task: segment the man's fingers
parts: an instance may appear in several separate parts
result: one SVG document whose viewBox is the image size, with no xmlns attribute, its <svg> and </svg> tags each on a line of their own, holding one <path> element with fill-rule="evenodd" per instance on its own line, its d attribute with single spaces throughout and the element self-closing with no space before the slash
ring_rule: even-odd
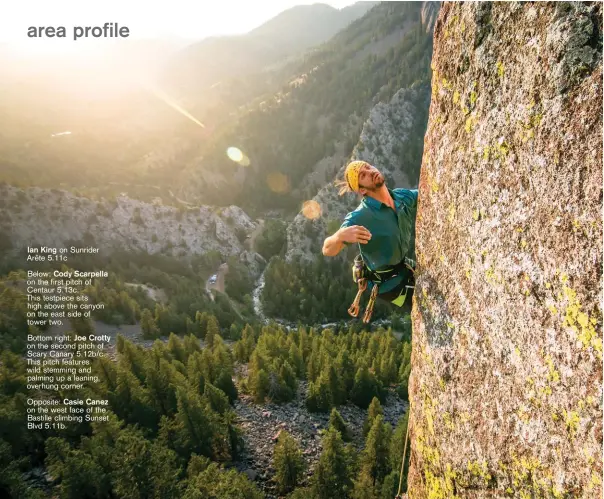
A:
<svg viewBox="0 0 604 499">
<path fill-rule="evenodd" d="M 349 232 L 350 236 L 349 242 L 354 243 L 360 243 L 365 244 L 372 238 L 371 234 L 365 227 L 361 226 L 352 226 Z"/>
<path fill-rule="evenodd" d="M 364 227 L 360 226 L 357 226 L 356 231 L 358 234 L 362 234 L 371 237 L 371 233 Z"/>
</svg>

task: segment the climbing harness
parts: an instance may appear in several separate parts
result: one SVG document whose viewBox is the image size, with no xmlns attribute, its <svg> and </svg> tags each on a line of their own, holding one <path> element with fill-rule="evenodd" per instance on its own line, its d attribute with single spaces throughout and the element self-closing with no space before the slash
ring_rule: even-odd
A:
<svg viewBox="0 0 604 499">
<path fill-rule="evenodd" d="M 404 466 L 406 455 L 407 444 L 409 432 L 409 418 L 407 421 L 407 426 L 405 442 L 402 462 L 401 465 L 400 475 L 399 480 L 399 485 L 397 495 L 394 499 L 402 499 L 401 488 L 402 490 L 402 483 L 404 468 Z"/>
<path fill-rule="evenodd" d="M 399 275 L 408 268 L 414 274 L 415 262 L 409 258 L 405 258 L 398 264 L 390 268 L 379 271 L 373 271 L 368 268 L 363 259 L 360 253 L 355 258 L 352 267 L 352 272 L 353 280 L 358 286 L 358 290 L 354 300 L 347 312 L 353 317 L 357 317 L 360 311 L 360 301 L 363 294 L 367 287 L 368 282 L 373 283 L 371 294 L 363 318 L 363 323 L 368 323 L 372 315 L 374 306 L 378 295 L 378 284 L 383 283 Z M 413 286 L 406 285 L 405 293 L 391 303 L 401 307 L 405 300 L 408 288 L 413 288 Z"/>
</svg>

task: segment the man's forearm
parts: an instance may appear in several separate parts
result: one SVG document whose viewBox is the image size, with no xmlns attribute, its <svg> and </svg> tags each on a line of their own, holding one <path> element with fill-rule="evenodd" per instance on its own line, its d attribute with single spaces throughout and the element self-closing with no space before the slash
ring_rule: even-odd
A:
<svg viewBox="0 0 604 499">
<path fill-rule="evenodd" d="M 340 240 L 337 232 L 329 237 L 325 239 L 322 251 L 324 256 L 335 256 L 344 248 L 344 243 Z"/>
</svg>

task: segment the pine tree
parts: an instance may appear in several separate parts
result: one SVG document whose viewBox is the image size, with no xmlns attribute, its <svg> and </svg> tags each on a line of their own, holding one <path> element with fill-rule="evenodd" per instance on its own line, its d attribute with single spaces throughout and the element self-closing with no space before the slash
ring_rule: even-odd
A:
<svg viewBox="0 0 604 499">
<path fill-rule="evenodd" d="M 334 365 L 330 361 L 328 365 L 325 370 L 332 399 L 332 403 L 337 406 L 344 403 L 346 400 L 346 394 L 343 383 Z"/>
<path fill-rule="evenodd" d="M 184 364 L 187 356 L 185 350 L 181 341 L 179 337 L 173 333 L 170 333 L 169 340 L 168 339 L 167 349 L 171 356 L 175 359 L 179 361 Z"/>
<path fill-rule="evenodd" d="M 215 336 L 220 336 L 220 328 L 217 320 L 214 315 L 210 315 L 208 319 L 207 326 L 207 330 L 205 336 L 205 344 L 208 348 L 212 349 L 214 345 L 215 340 Z"/>
<path fill-rule="evenodd" d="M 375 419 L 367 437 L 360 464 L 361 468 L 361 474 L 364 473 L 372 478 L 374 487 L 382 482 L 386 475 L 390 472 L 389 459 L 389 449 L 392 431 L 390 425 L 383 422 L 383 415 L 378 415 Z"/>
<path fill-rule="evenodd" d="M 376 417 L 379 415 L 383 415 L 383 409 L 379 400 L 376 396 L 372 400 L 370 405 L 368 409 L 368 414 L 363 426 L 363 436 L 366 437 L 370 430 Z"/>
<path fill-rule="evenodd" d="M 159 418 L 151 403 L 148 392 L 134 375 L 124 367 L 120 366 L 117 372 L 116 391 L 108 394 L 117 415 L 122 419 L 131 424 L 138 424 L 144 427 L 155 430 Z"/>
<path fill-rule="evenodd" d="M 187 386 L 186 378 L 164 359 L 159 359 L 159 366 L 153 365 L 148 366 L 146 379 L 150 397 L 153 406 L 160 415 L 172 416 L 177 412 L 177 401 L 176 392 L 179 387 Z"/>
<path fill-rule="evenodd" d="M 297 443 L 287 432 L 282 431 L 279 436 L 274 452 L 274 466 L 276 471 L 275 478 L 280 494 L 291 492 L 298 484 L 302 477 L 304 467 L 304 463 L 301 452 Z"/>
<path fill-rule="evenodd" d="M 328 381 L 325 377 L 321 376 L 315 383 L 311 382 L 308 389 L 306 403 L 307 409 L 311 412 L 328 412 L 333 404 Z"/>
<path fill-rule="evenodd" d="M 374 397 L 380 397 L 380 388 L 377 381 L 373 375 L 365 366 L 358 368 L 355 376 L 355 380 L 351 395 L 351 401 L 361 408 L 367 408 Z"/>
<path fill-rule="evenodd" d="M 257 487 L 254 483 L 250 482 L 244 473 L 239 473 L 233 469 L 226 471 L 219 468 L 218 464 L 213 462 L 208 464 L 202 471 L 196 474 L 192 470 L 188 482 L 188 487 L 182 495 L 165 496 L 167 499 L 172 497 L 186 499 L 230 498 L 237 499 L 263 499 L 264 495 Z"/>
<path fill-rule="evenodd" d="M 94 326 L 90 318 L 86 317 L 81 317 L 77 318 L 70 318 L 70 324 L 74 332 L 81 336 L 87 336 L 95 333 Z"/>
<path fill-rule="evenodd" d="M 153 339 L 159 337 L 160 333 L 155 320 L 153 313 L 149 309 L 145 308 L 142 312 L 140 322 L 143 338 L 149 339 Z"/>
<path fill-rule="evenodd" d="M 307 369 L 307 378 L 309 382 L 315 381 L 320 374 L 320 360 L 319 355 L 317 351 L 318 350 L 313 347 L 312 351 L 309 357 Z"/>
<path fill-rule="evenodd" d="M 203 398 L 207 401 L 210 408 L 215 412 L 221 415 L 228 411 L 230 407 L 229 402 L 227 397 L 222 390 L 217 388 L 210 383 L 205 383 L 205 386 Z"/>
<path fill-rule="evenodd" d="M 100 464 L 90 455 L 82 451 L 70 449 L 69 444 L 62 438 L 51 437 L 46 440 L 45 445 L 47 457 L 45 463 L 48 471 L 61 480 L 61 496 L 67 499 L 73 499 L 101 497 L 109 495 L 111 487 L 109 476 Z M 29 494 L 31 490 L 21 478 L 21 474 L 17 463 L 12 458 L 10 446 L 1 440 L 0 453 L 3 470 L 0 476 L 5 493 L 11 491 L 6 497 L 19 497 L 30 498 L 43 497 L 43 495 Z"/>
<path fill-rule="evenodd" d="M 263 403 L 269 391 L 269 379 L 268 375 L 264 369 L 261 369 L 252 376 L 251 380 L 250 389 L 254 397 L 255 403 Z"/>
<path fill-rule="evenodd" d="M 211 457 L 219 450 L 214 447 L 216 440 L 215 435 L 217 430 L 212 413 L 207 404 L 194 392 L 179 388 L 177 397 L 178 411 L 173 419 L 163 418 L 160 430 L 160 441 L 173 448 L 184 458 L 189 458 L 191 454 L 198 454 Z"/>
<path fill-rule="evenodd" d="M 187 367 L 187 376 L 189 383 L 196 391 L 197 395 L 202 395 L 205 388 L 205 382 L 203 356 L 199 351 L 189 356 Z"/>
<path fill-rule="evenodd" d="M 280 377 L 282 378 L 284 382 L 291 390 L 294 395 L 297 390 L 297 382 L 295 374 L 289 362 L 285 361 L 281 367 L 279 373 Z"/>
<path fill-rule="evenodd" d="M 176 455 L 172 450 L 157 443 L 152 443 L 145 439 L 138 432 L 123 430 L 116 441 L 111 463 L 112 467 L 111 479 L 112 483 L 112 492 L 118 497 L 126 499 L 141 499 L 147 497 L 178 497 L 181 492 L 181 487 L 178 482 L 178 477 L 180 473 Z"/>
<path fill-rule="evenodd" d="M 354 488 L 351 497 L 354 499 L 378 499 L 378 491 L 379 487 L 376 487 L 373 482 L 373 478 L 365 471 L 362 471 L 354 482 Z M 395 496 L 391 496 L 389 499 Z"/>
<path fill-rule="evenodd" d="M 306 369 L 300 350 L 296 344 L 291 344 L 289 351 L 289 362 L 294 370 L 297 377 L 300 378 L 304 377 Z"/>
<path fill-rule="evenodd" d="M 195 335 L 201 338 L 205 338 L 207 330 L 208 314 L 206 311 L 202 312 L 197 311 L 195 318 Z"/>
<path fill-rule="evenodd" d="M 352 487 L 352 483 L 349 470 L 349 464 L 350 456 L 343 443 L 340 433 L 333 428 L 330 427 L 323 438 L 322 447 L 323 449 L 316 466 L 314 474 L 312 478 L 312 485 L 313 497 L 320 499 L 344 498 L 348 497 Z"/>
<path fill-rule="evenodd" d="M 350 439 L 347 427 L 342 417 L 335 407 L 332 410 L 330 415 L 329 426 L 341 433 L 342 439 L 346 442 L 350 440 Z"/>
<path fill-rule="evenodd" d="M 201 347 L 199 341 L 197 337 L 191 334 L 189 334 L 184 337 L 182 341 L 185 353 L 185 357 L 188 361 L 189 356 L 196 352 L 201 351 Z M 185 363 L 187 362 L 182 362 Z"/>
<path fill-rule="evenodd" d="M 342 381 L 345 393 L 350 393 L 353 387 L 354 383 L 354 376 L 355 372 L 354 368 L 354 364 L 350 357 L 349 350 L 346 348 L 340 350 L 336 359 L 336 368 Z"/>
<path fill-rule="evenodd" d="M 224 369 L 220 371 L 220 373 L 216 379 L 215 386 L 224 392 L 228 399 L 231 404 L 238 398 L 238 392 L 231 375 L 228 370 Z"/>
<path fill-rule="evenodd" d="M 247 353 L 245 344 L 243 340 L 238 340 L 235 344 L 233 348 L 234 356 L 236 360 L 240 363 L 245 363 L 249 361 L 249 357 Z"/>
</svg>

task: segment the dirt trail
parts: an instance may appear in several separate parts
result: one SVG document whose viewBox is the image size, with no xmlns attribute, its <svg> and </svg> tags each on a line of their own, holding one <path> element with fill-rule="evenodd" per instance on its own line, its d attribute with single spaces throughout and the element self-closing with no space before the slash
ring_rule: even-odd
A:
<svg viewBox="0 0 604 499">
<path fill-rule="evenodd" d="M 211 283 L 209 277 L 206 283 L 206 290 L 211 296 L 213 300 L 212 290 L 218 291 L 225 294 L 225 277 L 228 272 L 228 264 L 224 263 L 219 266 L 215 274 L 217 278 L 215 283 Z"/>
</svg>

